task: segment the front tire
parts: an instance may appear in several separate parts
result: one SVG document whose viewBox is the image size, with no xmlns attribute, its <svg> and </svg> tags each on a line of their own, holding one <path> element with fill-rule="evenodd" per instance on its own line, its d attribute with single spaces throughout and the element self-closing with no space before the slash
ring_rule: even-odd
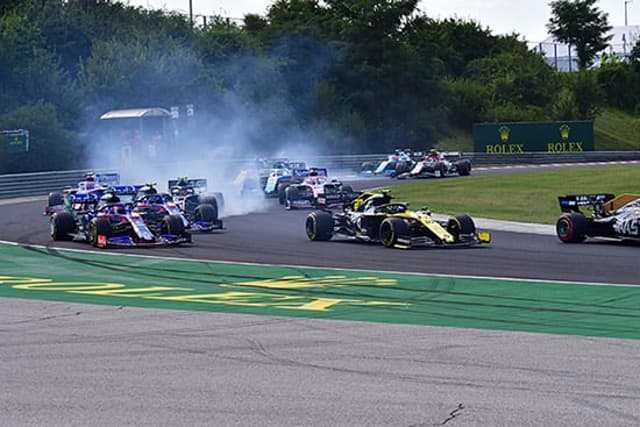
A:
<svg viewBox="0 0 640 427">
<path fill-rule="evenodd" d="M 586 237 L 587 227 L 587 219 L 582 213 L 571 213 L 562 215 L 557 221 L 556 226 L 556 234 L 561 241 L 565 243 L 579 243 L 584 241 Z"/>
<path fill-rule="evenodd" d="M 184 223 L 182 219 L 179 215 L 172 214 L 164 217 L 162 221 L 162 230 L 168 234 L 178 236 L 185 236 L 185 230 Z"/>
<path fill-rule="evenodd" d="M 406 222 L 399 218 L 385 218 L 380 225 L 379 233 L 381 242 L 385 247 L 390 248 L 395 246 L 398 242 L 399 237 L 403 236 L 407 236 L 409 233 L 409 227 Z"/>
<path fill-rule="evenodd" d="M 90 227 L 91 233 L 90 238 L 90 242 L 93 246 L 98 247 L 102 246 L 106 248 L 107 244 L 106 241 L 101 243 L 101 238 L 108 240 L 112 234 L 112 230 L 111 225 L 109 219 L 102 217 L 96 217 L 91 220 Z"/>
<path fill-rule="evenodd" d="M 471 217 L 465 214 L 459 214 L 461 215 L 456 215 L 448 220 L 447 225 L 447 231 L 454 237 L 456 242 L 460 242 L 460 236 L 463 235 L 475 234 L 476 230 L 475 225 Z"/>
<path fill-rule="evenodd" d="M 63 205 L 64 203 L 64 198 L 62 194 L 58 192 L 50 192 L 48 196 L 48 207 Z"/>
<path fill-rule="evenodd" d="M 194 217 L 195 221 L 212 222 L 218 218 L 218 214 L 216 206 L 207 203 L 198 205 L 194 211 Z"/>
<path fill-rule="evenodd" d="M 286 188 L 285 193 L 285 208 L 288 210 L 295 209 L 295 208 L 292 203 L 292 201 L 297 201 L 300 197 L 300 195 L 298 189 L 290 186 Z"/>
<path fill-rule="evenodd" d="M 305 230 L 308 238 L 313 241 L 327 241 L 331 239 L 333 235 L 334 224 L 332 215 L 330 213 L 322 211 L 316 211 L 308 214 L 305 223 Z"/>
</svg>

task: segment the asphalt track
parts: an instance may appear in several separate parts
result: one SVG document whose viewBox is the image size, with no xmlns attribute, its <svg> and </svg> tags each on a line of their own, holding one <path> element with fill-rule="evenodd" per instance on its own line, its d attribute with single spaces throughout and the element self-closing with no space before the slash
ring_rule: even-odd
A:
<svg viewBox="0 0 640 427">
<path fill-rule="evenodd" d="M 0 420 L 6 425 L 344 425 L 391 426 L 640 425 L 639 341 L 466 329 L 159 310 L 0 299 L 0 381 Z M 306 240 L 303 228 L 304 211 L 285 211 L 272 200 L 263 212 L 226 218 L 226 230 L 209 235 L 196 235 L 192 246 L 147 250 L 121 250 L 117 252 L 202 259 L 379 270 L 629 284 L 638 284 L 637 247 L 603 242 L 566 246 L 551 236 L 493 231 L 494 241 L 490 246 L 467 249 L 401 251 L 343 241 L 317 243 Z M 29 244 L 51 245 L 46 218 L 42 218 L 42 200 L 0 206 L 0 239 Z M 55 246 L 91 249 L 79 243 L 66 243 Z"/>
</svg>

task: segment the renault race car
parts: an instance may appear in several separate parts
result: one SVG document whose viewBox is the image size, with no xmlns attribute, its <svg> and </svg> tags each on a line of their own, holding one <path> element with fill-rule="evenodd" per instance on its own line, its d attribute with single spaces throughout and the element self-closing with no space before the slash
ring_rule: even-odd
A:
<svg viewBox="0 0 640 427">
<path fill-rule="evenodd" d="M 162 224 L 155 232 L 150 229 L 141 215 L 135 211 L 133 203 L 124 203 L 114 194 L 106 193 L 99 199 L 92 193 L 80 193 L 69 195 L 71 209 L 54 212 L 50 220 L 50 233 L 52 238 L 57 241 L 70 240 L 78 240 L 88 242 L 97 247 L 122 246 L 149 246 L 172 245 L 191 242 L 191 235 L 186 231 L 181 218 L 176 215 L 165 215 L 162 220 Z"/>
<path fill-rule="evenodd" d="M 566 243 L 577 243 L 582 242 L 588 237 L 603 237 L 623 240 L 640 241 L 640 194 L 622 194 L 618 196 L 606 194 L 567 195 L 558 197 L 560 207 L 563 213 L 556 222 L 556 232 L 559 239 Z M 579 209 L 584 206 L 591 210 L 589 217 Z"/>
<path fill-rule="evenodd" d="M 366 242 L 381 242 L 385 247 L 406 249 L 417 246 L 444 247 L 471 246 L 491 242 L 491 236 L 488 232 L 476 230 L 473 220 L 467 215 L 456 215 L 445 221 L 437 221 L 433 219 L 429 210 L 425 208 L 417 211 L 409 210 L 407 203 L 392 202 L 392 196 L 387 192 L 363 192 L 344 210 L 337 212 L 318 210 L 311 213 L 306 217 L 305 230 L 308 238 L 313 241 L 328 241 L 335 235 Z"/>
<path fill-rule="evenodd" d="M 415 178 L 432 177 L 441 178 L 447 176 L 455 175 L 466 176 L 470 175 L 471 169 L 471 161 L 463 156 L 461 152 L 440 152 L 436 150 L 429 150 L 431 151 L 419 159 L 409 171 L 397 175 L 397 179 Z"/>
<path fill-rule="evenodd" d="M 328 173 L 326 168 L 311 168 L 309 169 L 295 170 L 293 178 L 291 183 L 280 188 L 281 193 L 280 202 L 288 209 L 323 207 L 327 208 L 336 207 L 342 207 L 346 201 L 351 201 L 353 193 L 352 187 L 334 179 L 332 180 L 327 177 Z"/>
</svg>

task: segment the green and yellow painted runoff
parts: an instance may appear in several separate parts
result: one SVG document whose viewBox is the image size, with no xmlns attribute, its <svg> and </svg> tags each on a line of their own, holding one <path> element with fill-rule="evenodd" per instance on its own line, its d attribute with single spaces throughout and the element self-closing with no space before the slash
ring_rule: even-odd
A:
<svg viewBox="0 0 640 427">
<path fill-rule="evenodd" d="M 572 283 L 394 273 L 264 265 L 256 265 L 155 258 L 150 257 L 61 250 L 0 244 L 0 297 L 185 310 L 190 310 L 378 322 L 575 335 L 640 339 L 640 286 L 613 286 Z"/>
</svg>

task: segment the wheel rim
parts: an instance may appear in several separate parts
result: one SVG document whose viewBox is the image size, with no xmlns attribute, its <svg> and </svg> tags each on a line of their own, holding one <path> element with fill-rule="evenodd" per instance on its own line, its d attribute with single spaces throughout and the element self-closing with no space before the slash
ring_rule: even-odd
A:
<svg viewBox="0 0 640 427">
<path fill-rule="evenodd" d="M 558 236 L 563 240 L 567 240 L 571 238 L 571 237 L 573 230 L 571 223 L 565 218 L 561 218 L 558 222 L 556 228 Z"/>
<path fill-rule="evenodd" d="M 309 239 L 314 240 L 317 236 L 317 230 L 315 218 L 311 216 L 307 218 L 306 223 L 306 233 Z"/>
<path fill-rule="evenodd" d="M 381 240 L 384 246 L 390 246 L 393 242 L 394 235 L 393 232 L 391 225 L 387 222 L 386 222 L 382 225 L 380 233 L 381 235 Z"/>
</svg>

